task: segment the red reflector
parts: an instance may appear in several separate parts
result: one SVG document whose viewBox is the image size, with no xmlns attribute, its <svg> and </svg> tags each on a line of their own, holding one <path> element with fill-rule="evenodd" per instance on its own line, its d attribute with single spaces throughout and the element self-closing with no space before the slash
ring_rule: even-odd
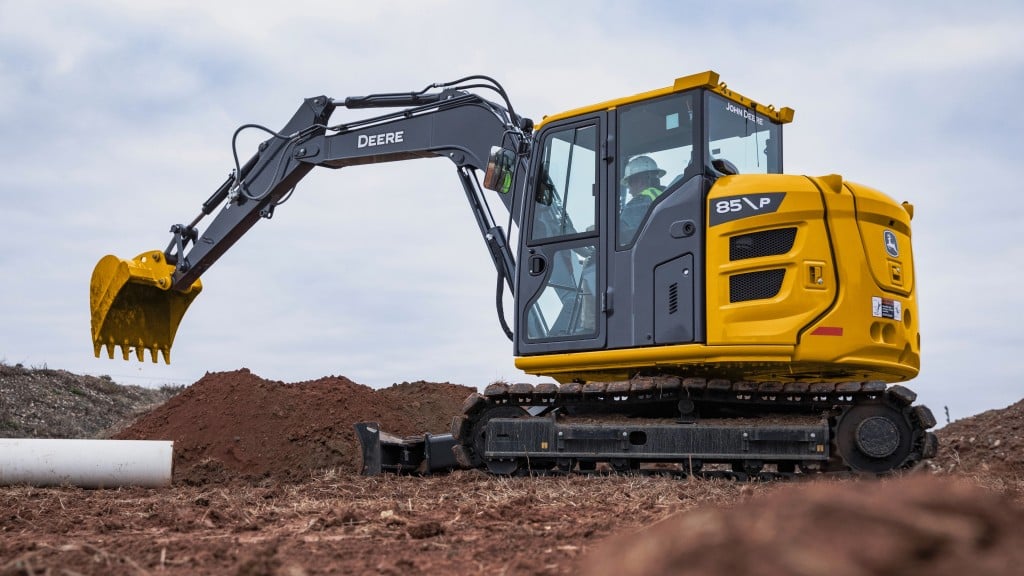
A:
<svg viewBox="0 0 1024 576">
<path fill-rule="evenodd" d="M 810 335 L 831 336 L 843 336 L 843 327 L 824 327 L 819 327 L 814 330 Z"/>
</svg>

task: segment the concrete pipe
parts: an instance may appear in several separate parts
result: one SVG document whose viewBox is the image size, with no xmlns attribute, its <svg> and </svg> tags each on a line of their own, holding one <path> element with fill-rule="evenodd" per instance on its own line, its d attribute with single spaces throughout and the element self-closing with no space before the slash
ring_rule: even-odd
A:
<svg viewBox="0 0 1024 576">
<path fill-rule="evenodd" d="M 0 485 L 27 484 L 37 486 L 50 486 L 69 485 L 90 488 L 109 488 L 125 486 L 164 487 L 171 485 L 173 441 L 65 439 L 0 439 Z"/>
</svg>

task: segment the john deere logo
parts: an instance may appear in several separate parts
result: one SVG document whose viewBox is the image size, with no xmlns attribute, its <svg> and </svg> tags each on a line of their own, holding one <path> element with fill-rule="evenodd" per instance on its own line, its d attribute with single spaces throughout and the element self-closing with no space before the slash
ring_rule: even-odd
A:
<svg viewBox="0 0 1024 576">
<path fill-rule="evenodd" d="M 899 255 L 899 249 L 895 233 L 890 230 L 885 230 L 883 235 L 884 239 L 885 250 L 890 257 L 897 258 Z"/>
</svg>

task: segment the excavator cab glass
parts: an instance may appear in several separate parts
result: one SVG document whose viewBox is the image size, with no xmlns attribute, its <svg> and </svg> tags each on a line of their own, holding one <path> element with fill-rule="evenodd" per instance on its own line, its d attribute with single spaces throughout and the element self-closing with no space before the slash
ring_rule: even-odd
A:
<svg viewBox="0 0 1024 576">
<path fill-rule="evenodd" d="M 484 187 L 502 194 L 507 194 L 511 189 L 514 177 L 516 154 L 510 150 L 495 146 L 491 150 L 488 160 L 483 183 Z"/>
<path fill-rule="evenodd" d="M 707 92 L 705 103 L 707 122 L 709 162 L 720 172 L 739 174 L 778 174 L 782 172 L 781 159 L 781 126 L 764 115 L 711 92 Z M 724 171 L 720 166 L 729 167 Z"/>
<path fill-rule="evenodd" d="M 654 205 L 689 178 L 700 173 L 699 164 L 699 147 L 694 144 L 700 140 L 699 122 L 695 119 L 698 97 L 694 90 L 657 99 L 643 101 L 621 107 L 618 113 L 619 176 L 618 183 L 618 248 L 632 243 Z"/>
<path fill-rule="evenodd" d="M 530 225 L 529 240 L 531 247 L 526 269 L 528 277 L 535 279 L 536 286 L 527 308 L 526 338 L 532 342 L 594 339 L 598 333 L 598 302 L 597 297 L 599 252 L 598 205 L 598 124 L 591 122 L 574 124 L 548 132 L 543 138 L 542 152 Z"/>
</svg>

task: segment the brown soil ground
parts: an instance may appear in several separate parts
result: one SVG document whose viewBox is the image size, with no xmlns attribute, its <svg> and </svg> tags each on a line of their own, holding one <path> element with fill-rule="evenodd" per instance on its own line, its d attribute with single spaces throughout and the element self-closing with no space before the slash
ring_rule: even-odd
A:
<svg viewBox="0 0 1024 576">
<path fill-rule="evenodd" d="M 658 574 L 830 575 L 834 576 L 889 575 L 960 576 L 970 574 L 1019 574 L 1024 563 L 1024 507 L 1011 506 L 1007 496 L 989 492 L 963 480 L 918 476 L 882 482 L 814 482 L 809 485 L 777 487 L 743 505 L 726 510 L 716 506 L 675 515 L 638 533 L 609 540 L 585 561 L 583 574 L 624 576 Z"/>
<path fill-rule="evenodd" d="M 942 442 L 940 453 L 934 464 L 943 471 L 977 473 L 1016 478 L 1024 478 L 1024 399 L 1004 409 L 987 411 L 972 417 L 954 422 L 940 430 L 939 435 Z"/>
<path fill-rule="evenodd" d="M 292 384 L 267 381 L 246 370 L 209 374 L 117 433 L 116 437 L 175 440 L 175 482 L 172 488 L 88 490 L 73 488 L 0 487 L 0 576 L 19 574 L 654 574 L 658 573 L 701 574 L 1018 574 L 1024 558 L 1024 447 L 1020 439 L 1024 402 L 954 423 L 939 431 L 942 447 L 930 470 L 882 481 L 854 478 L 764 484 L 652 477 L 493 478 L 474 471 L 429 478 L 357 476 L 360 455 L 352 426 L 357 421 L 377 420 L 383 429 L 401 435 L 444 431 L 472 389 L 458 385 L 416 382 L 376 391 L 339 376 Z M 0 372 L 24 396 L 37 382 Z"/>
</svg>

